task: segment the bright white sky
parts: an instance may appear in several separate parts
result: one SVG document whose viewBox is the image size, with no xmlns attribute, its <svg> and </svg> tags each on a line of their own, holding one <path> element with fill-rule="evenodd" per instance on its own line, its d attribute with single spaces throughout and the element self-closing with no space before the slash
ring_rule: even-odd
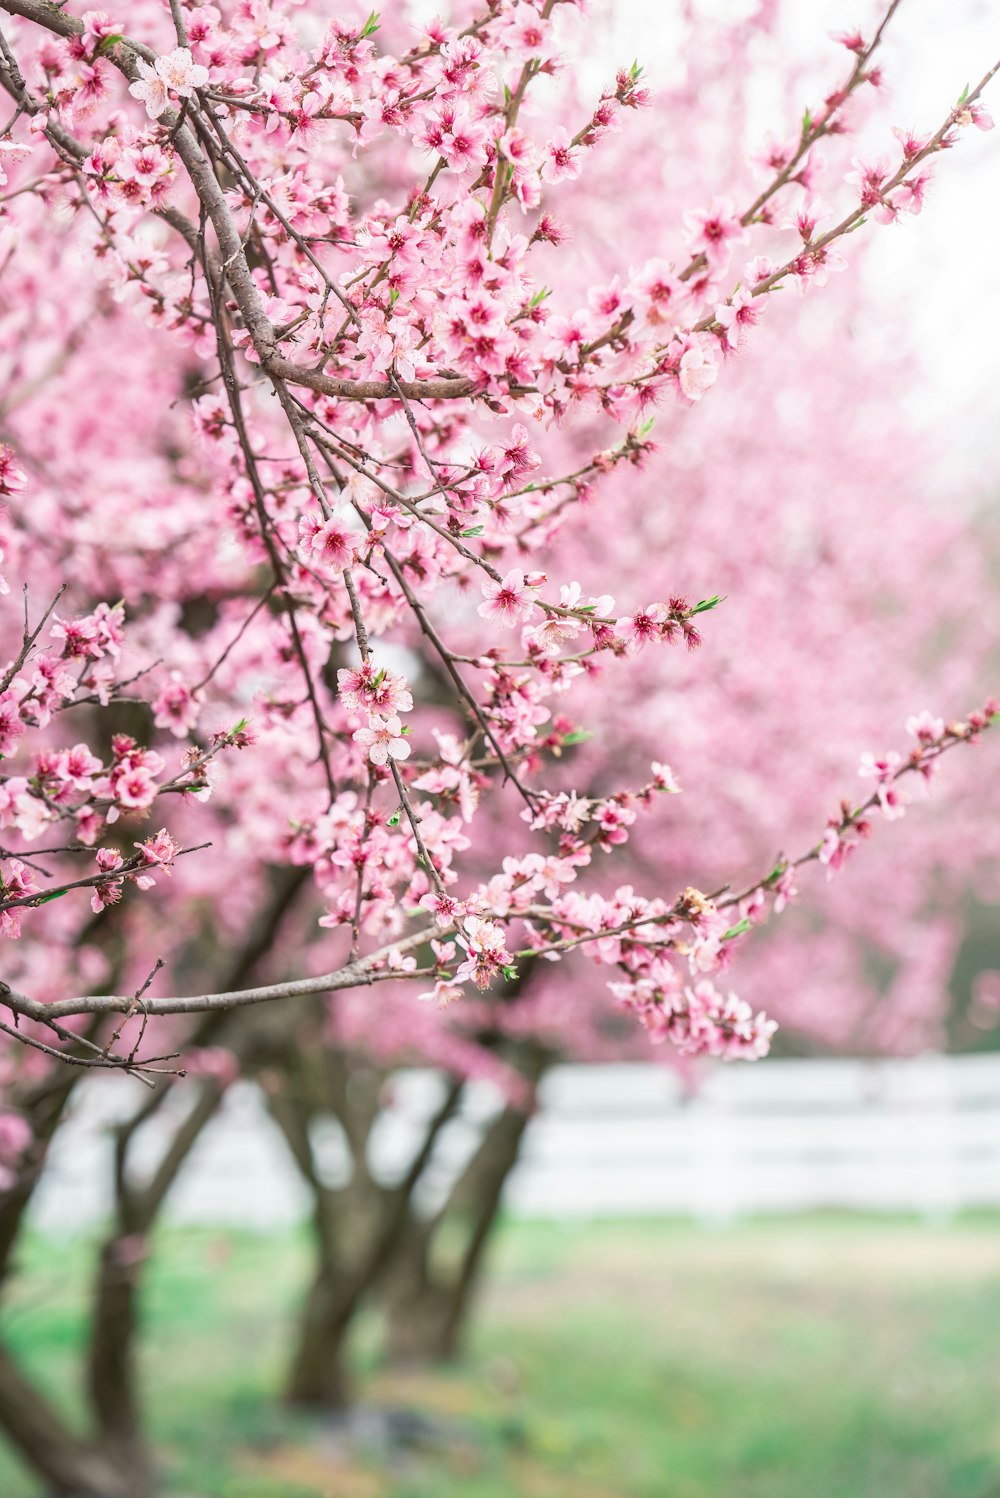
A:
<svg viewBox="0 0 1000 1498">
<path fill-rule="evenodd" d="M 960 149 L 937 159 L 933 191 L 921 217 L 898 228 L 873 225 L 867 270 L 881 296 L 904 308 L 916 332 L 923 367 L 907 395 L 925 419 L 940 419 L 954 435 L 953 464 L 980 497 L 992 491 L 1000 446 L 1000 383 L 996 379 L 1000 296 L 997 231 L 1000 224 L 1000 126 L 994 132 L 965 131 Z M 890 88 L 883 106 L 884 150 L 894 145 L 889 129 L 895 124 L 923 131 L 937 127 L 965 84 L 977 81 L 1000 56 L 1000 5 L 994 0 L 902 0 L 879 55 Z M 868 37 L 885 6 L 869 0 L 784 0 L 785 26 L 790 56 L 819 65 L 821 77 L 833 81 L 849 58 L 828 41 L 828 32 L 859 29 Z M 614 61 L 639 58 L 653 84 L 675 66 L 678 0 L 602 0 L 612 13 L 616 37 Z M 759 132 L 794 133 L 797 109 L 810 100 L 758 98 Z M 755 8 L 747 0 L 696 0 L 697 11 L 736 16 Z M 984 98 L 1000 123 L 1000 74 Z"/>
</svg>

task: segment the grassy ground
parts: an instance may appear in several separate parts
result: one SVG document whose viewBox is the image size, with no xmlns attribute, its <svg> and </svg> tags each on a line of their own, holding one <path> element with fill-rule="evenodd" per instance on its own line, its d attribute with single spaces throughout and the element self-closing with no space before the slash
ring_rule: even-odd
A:
<svg viewBox="0 0 1000 1498">
<path fill-rule="evenodd" d="M 448 1438 L 386 1462 L 323 1425 L 288 1419 L 272 1401 L 286 1351 L 287 1319 L 305 1277 L 305 1242 L 213 1234 L 175 1234 L 162 1243 L 148 1297 L 147 1382 L 152 1426 L 163 1453 L 169 1494 L 189 1498 L 1000 1498 L 1000 1221 L 981 1218 L 944 1226 L 815 1217 L 713 1231 L 675 1224 L 609 1224 L 585 1227 L 509 1226 L 497 1245 L 491 1290 L 481 1310 L 467 1367 L 457 1371 L 405 1378 L 371 1369 L 364 1400 L 436 1413 Z M 72 1404 L 85 1285 L 80 1266 L 67 1250 L 38 1242 L 5 1318 L 7 1337 L 48 1388 Z M 37 1488 L 0 1447 L 0 1496 L 36 1498 Z"/>
</svg>

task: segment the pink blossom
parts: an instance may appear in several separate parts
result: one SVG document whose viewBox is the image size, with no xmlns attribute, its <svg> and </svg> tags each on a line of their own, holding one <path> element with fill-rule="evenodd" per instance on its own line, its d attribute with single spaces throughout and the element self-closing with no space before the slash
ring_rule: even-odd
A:
<svg viewBox="0 0 1000 1498">
<path fill-rule="evenodd" d="M 499 38 L 502 45 L 519 60 L 526 60 L 539 54 L 544 46 L 550 23 L 542 19 L 539 11 L 529 4 L 520 4 L 500 29 Z"/>
<path fill-rule="evenodd" d="M 799 892 L 794 882 L 794 870 L 786 869 L 773 884 L 774 898 L 774 912 L 779 915 L 785 908 L 797 898 Z"/>
<path fill-rule="evenodd" d="M 200 703 L 184 682 L 178 672 L 174 672 L 153 702 L 155 726 L 168 728 L 176 738 L 185 738 L 197 722 L 200 710 Z"/>
<path fill-rule="evenodd" d="M 969 105 L 960 106 L 955 118 L 958 125 L 965 125 L 972 124 L 981 131 L 986 132 L 993 130 L 995 123 L 992 116 L 986 108 L 977 102 Z"/>
<path fill-rule="evenodd" d="M 439 1008 L 443 1009 L 460 1000 L 464 997 L 464 991 L 455 983 L 446 979 L 440 979 L 435 982 L 433 989 L 417 994 L 418 1001 L 432 1002 Z"/>
<path fill-rule="evenodd" d="M 493 978 L 512 961 L 506 947 L 506 938 L 502 927 L 497 923 L 484 918 L 473 916 L 467 918 L 457 939 L 459 944 L 467 953 L 466 958 L 457 970 L 455 976 L 456 983 L 472 979 L 481 990 L 489 988 Z"/>
<path fill-rule="evenodd" d="M 385 668 L 376 670 L 371 662 L 366 662 L 358 669 L 342 668 L 337 672 L 338 691 L 344 707 L 349 711 L 363 711 L 385 717 L 389 717 L 411 711 L 413 707 L 413 697 L 405 677 Z"/>
<path fill-rule="evenodd" d="M 78 743 L 60 756 L 60 772 L 69 784 L 79 790 L 89 789 L 90 783 L 102 770 L 102 761 L 83 743 Z"/>
<path fill-rule="evenodd" d="M 524 425 L 516 422 L 512 428 L 510 438 L 502 447 L 502 454 L 497 470 L 505 475 L 510 486 L 522 483 L 529 473 L 538 468 L 541 462 L 540 456 L 529 447 L 529 434 Z"/>
<path fill-rule="evenodd" d="M 675 325 L 678 320 L 678 304 L 684 295 L 684 286 L 666 260 L 657 258 L 647 261 L 639 271 L 632 271 L 629 284 L 629 291 L 638 314 L 654 325 Z"/>
<path fill-rule="evenodd" d="M 140 57 L 136 63 L 141 78 L 130 85 L 129 92 L 145 104 L 148 117 L 157 118 L 167 108 L 169 91 L 183 98 L 190 97 L 196 89 L 208 84 L 209 70 L 200 64 L 195 64 L 189 48 L 180 46 L 170 53 L 158 57 L 153 68 Z"/>
<path fill-rule="evenodd" d="M 0 694 L 0 757 L 8 757 L 14 750 L 18 740 L 25 732 L 25 725 L 21 718 L 18 698 L 13 691 L 8 690 Z"/>
<path fill-rule="evenodd" d="M 895 751 L 890 751 L 884 755 L 876 756 L 870 752 L 865 752 L 861 757 L 860 767 L 858 773 L 863 778 L 873 778 L 880 784 L 887 783 L 893 779 L 898 771 L 901 760 L 901 756 Z"/>
<path fill-rule="evenodd" d="M 6 872 L 0 875 L 0 896 L 4 902 L 24 899 L 40 892 L 40 888 L 22 861 L 12 858 L 7 865 Z M 22 907 L 0 911 L 0 934 L 11 939 L 18 939 L 21 934 Z"/>
<path fill-rule="evenodd" d="M 724 331 L 727 344 L 732 348 L 738 348 L 742 346 L 748 328 L 755 324 L 759 313 L 759 299 L 755 299 L 749 291 L 742 289 L 734 294 L 728 303 L 718 304 L 715 309 L 715 320 Z M 684 364 L 683 358 L 680 364 L 683 372 Z"/>
<path fill-rule="evenodd" d="M 8 182 L 7 168 L 19 165 L 30 157 L 32 153 L 32 148 L 29 144 L 18 142 L 8 138 L 1 138 L 0 143 L 0 187 Z"/>
<path fill-rule="evenodd" d="M 137 58 L 136 63 L 140 77 L 130 85 L 129 93 L 145 105 L 147 117 L 157 119 L 168 108 L 169 100 L 167 83 L 157 68 L 151 65 L 142 58 Z"/>
<path fill-rule="evenodd" d="M 124 883 L 123 877 L 109 877 L 100 881 L 94 888 L 91 898 L 91 908 L 95 914 L 100 914 L 104 909 L 121 902 Z M 109 848 L 99 848 L 95 855 L 99 870 L 110 876 L 123 865 L 123 859 L 117 850 Z"/>
<path fill-rule="evenodd" d="M 526 623 L 537 613 L 537 606 L 525 582 L 525 575 L 521 569 L 513 569 L 498 582 L 491 579 L 483 583 L 482 588 L 485 601 L 477 607 L 479 615 L 508 627 Z"/>
<path fill-rule="evenodd" d="M 695 253 L 704 255 L 713 273 L 721 273 L 728 266 L 733 246 L 746 240 L 746 232 L 730 199 L 725 196 L 714 200 L 709 209 L 685 213 L 684 220 L 688 230 L 688 242 Z"/>
<path fill-rule="evenodd" d="M 340 572 L 353 565 L 356 559 L 356 535 L 336 516 L 324 521 L 310 513 L 299 520 L 299 535 L 304 554 L 308 560 L 334 572 Z"/>
<path fill-rule="evenodd" d="M 457 797 L 459 809 L 465 822 L 471 822 L 479 801 L 479 784 L 467 761 L 468 757 L 466 751 L 455 735 L 433 729 L 438 745 L 441 764 L 429 770 L 413 781 L 414 788 L 434 794 Z"/>
<path fill-rule="evenodd" d="M 680 787 L 670 767 L 654 760 L 651 765 L 654 788 L 658 791 L 676 794 L 680 792 Z"/>
<path fill-rule="evenodd" d="M 371 715 L 368 727 L 359 729 L 353 733 L 353 740 L 368 749 L 368 757 L 372 764 L 381 767 L 385 766 L 390 758 L 397 761 L 407 759 L 410 754 L 410 745 L 402 734 L 402 726 L 400 718 L 394 715 L 387 718 Z"/>
<path fill-rule="evenodd" d="M 390 323 L 383 318 L 368 316 L 356 343 L 363 357 L 356 366 L 357 375 L 364 377 L 392 371 L 405 381 L 412 381 L 415 377 L 414 352 L 419 341 L 419 335 L 413 327 L 397 318 Z"/>
<path fill-rule="evenodd" d="M 135 844 L 146 863 L 157 868 L 166 875 L 170 874 L 172 864 L 178 851 L 173 839 L 165 829 L 160 829 L 155 835 Z"/>
<path fill-rule="evenodd" d="M 860 199 L 861 206 L 867 210 L 884 211 L 883 185 L 891 173 L 891 165 L 887 158 L 881 157 L 870 161 L 859 158 L 854 158 L 851 172 L 846 175 L 845 180 L 854 187 Z"/>
<path fill-rule="evenodd" d="M 661 604 L 653 603 L 638 611 L 633 615 L 620 618 L 616 624 L 616 632 L 626 643 L 631 652 L 637 651 L 647 644 L 658 640 L 662 637 L 664 624 L 666 620 L 666 611 Z"/>
<path fill-rule="evenodd" d="M 679 381 L 682 392 L 690 401 L 697 402 L 716 381 L 718 377 L 718 364 L 701 341 L 686 349 L 679 361 Z"/>
<path fill-rule="evenodd" d="M 924 745 L 932 743 L 942 738 L 945 732 L 945 725 L 944 720 L 932 714 L 929 710 L 925 709 L 919 714 L 909 717 L 906 721 L 905 727 L 907 733 L 915 737 Z"/>
<path fill-rule="evenodd" d="M 12 495 L 20 493 L 26 486 L 26 476 L 23 470 L 16 465 L 14 451 L 6 444 L 0 442 L 0 495 Z"/>
<path fill-rule="evenodd" d="M 147 768 L 140 766 L 125 768 L 113 777 L 112 787 L 115 799 L 126 809 L 142 809 L 153 803 L 157 793 L 155 781 Z"/>
<path fill-rule="evenodd" d="M 761 169 L 769 176 L 775 175 L 783 170 L 793 158 L 799 143 L 790 139 L 782 140 L 772 132 L 768 132 L 760 149 L 749 158 L 751 164 Z"/>
<path fill-rule="evenodd" d="M 579 151 L 573 146 L 569 131 L 564 126 L 559 126 L 553 131 L 550 139 L 545 148 L 545 155 L 540 174 L 543 180 L 552 184 L 568 179 L 574 179 L 580 175 Z"/>
<path fill-rule="evenodd" d="M 772 259 L 766 256 L 757 256 L 744 267 L 743 276 L 748 285 L 753 287 L 775 275 L 780 268 Z"/>
<path fill-rule="evenodd" d="M 832 40 L 838 43 L 859 56 L 865 52 L 867 44 L 859 30 L 854 31 L 834 32 L 829 33 Z"/>
<path fill-rule="evenodd" d="M 122 28 L 105 10 L 90 10 L 83 12 L 81 18 L 83 27 L 82 39 L 85 46 L 93 51 L 110 35 L 121 34 Z"/>
</svg>

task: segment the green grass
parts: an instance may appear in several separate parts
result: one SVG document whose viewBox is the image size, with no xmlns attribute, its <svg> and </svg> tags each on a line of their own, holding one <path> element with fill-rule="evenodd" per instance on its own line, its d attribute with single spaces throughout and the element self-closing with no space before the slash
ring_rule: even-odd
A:
<svg viewBox="0 0 1000 1498">
<path fill-rule="evenodd" d="M 162 1453 L 169 1495 L 187 1498 L 1000 1498 L 1000 1221 L 986 1217 L 939 1225 L 830 1216 L 749 1224 L 715 1231 L 662 1222 L 583 1226 L 509 1225 L 497 1243 L 490 1289 L 479 1314 L 467 1363 L 462 1369 L 406 1377 L 377 1368 L 373 1327 L 362 1329 L 363 1398 L 435 1412 L 449 1421 L 454 1437 L 439 1450 L 406 1454 L 387 1470 L 364 1452 L 337 1446 L 322 1423 L 289 1418 L 274 1400 L 287 1350 L 288 1326 L 309 1266 L 306 1240 L 203 1233 L 168 1234 L 160 1243 L 148 1290 L 145 1374 L 151 1425 Z M 88 1265 L 80 1252 L 35 1239 L 4 1317 L 8 1341 L 49 1391 L 73 1409 Z M 38 1487 L 0 1447 L 0 1493 L 5 1498 L 37 1498 Z"/>
</svg>

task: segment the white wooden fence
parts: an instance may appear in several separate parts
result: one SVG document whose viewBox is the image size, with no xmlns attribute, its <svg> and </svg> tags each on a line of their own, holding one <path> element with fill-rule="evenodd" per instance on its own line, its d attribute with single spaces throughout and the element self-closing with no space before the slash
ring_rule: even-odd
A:
<svg viewBox="0 0 1000 1498">
<path fill-rule="evenodd" d="M 624 1215 L 678 1215 L 721 1221 L 745 1214 L 836 1207 L 942 1215 L 970 1206 L 1000 1207 L 1000 1055 L 872 1062 L 775 1060 L 752 1066 L 720 1066 L 706 1073 L 698 1092 L 686 1096 L 677 1074 L 659 1065 L 560 1067 L 544 1082 L 542 1110 L 527 1129 L 522 1160 L 507 1186 L 507 1208 L 516 1215 L 573 1218 Z M 230 1224 L 264 1229 L 287 1225 L 306 1216 L 308 1201 L 284 1145 L 251 1085 L 238 1084 L 206 1132 L 172 1193 L 167 1214 L 176 1223 Z M 35 1221 L 42 1229 L 63 1231 L 90 1226 L 108 1210 L 110 1159 L 107 1124 L 133 1107 L 137 1096 L 125 1079 L 111 1078 L 82 1086 L 69 1126 L 61 1132 L 35 1207 Z M 375 1171 L 389 1178 L 403 1169 L 418 1136 L 414 1124 L 436 1106 L 442 1084 L 431 1072 L 408 1072 L 396 1079 L 394 1107 L 380 1120 L 371 1144 Z M 499 1100 L 489 1085 L 473 1087 L 462 1113 L 445 1131 L 423 1188 L 428 1198 L 439 1197 L 467 1157 Z M 325 1170 L 335 1179 L 347 1166 L 335 1125 L 318 1141 Z M 164 1126 L 154 1120 L 137 1142 L 150 1163 L 163 1147 Z M 182 1108 L 186 1098 L 180 1086 L 171 1106 Z"/>
</svg>

